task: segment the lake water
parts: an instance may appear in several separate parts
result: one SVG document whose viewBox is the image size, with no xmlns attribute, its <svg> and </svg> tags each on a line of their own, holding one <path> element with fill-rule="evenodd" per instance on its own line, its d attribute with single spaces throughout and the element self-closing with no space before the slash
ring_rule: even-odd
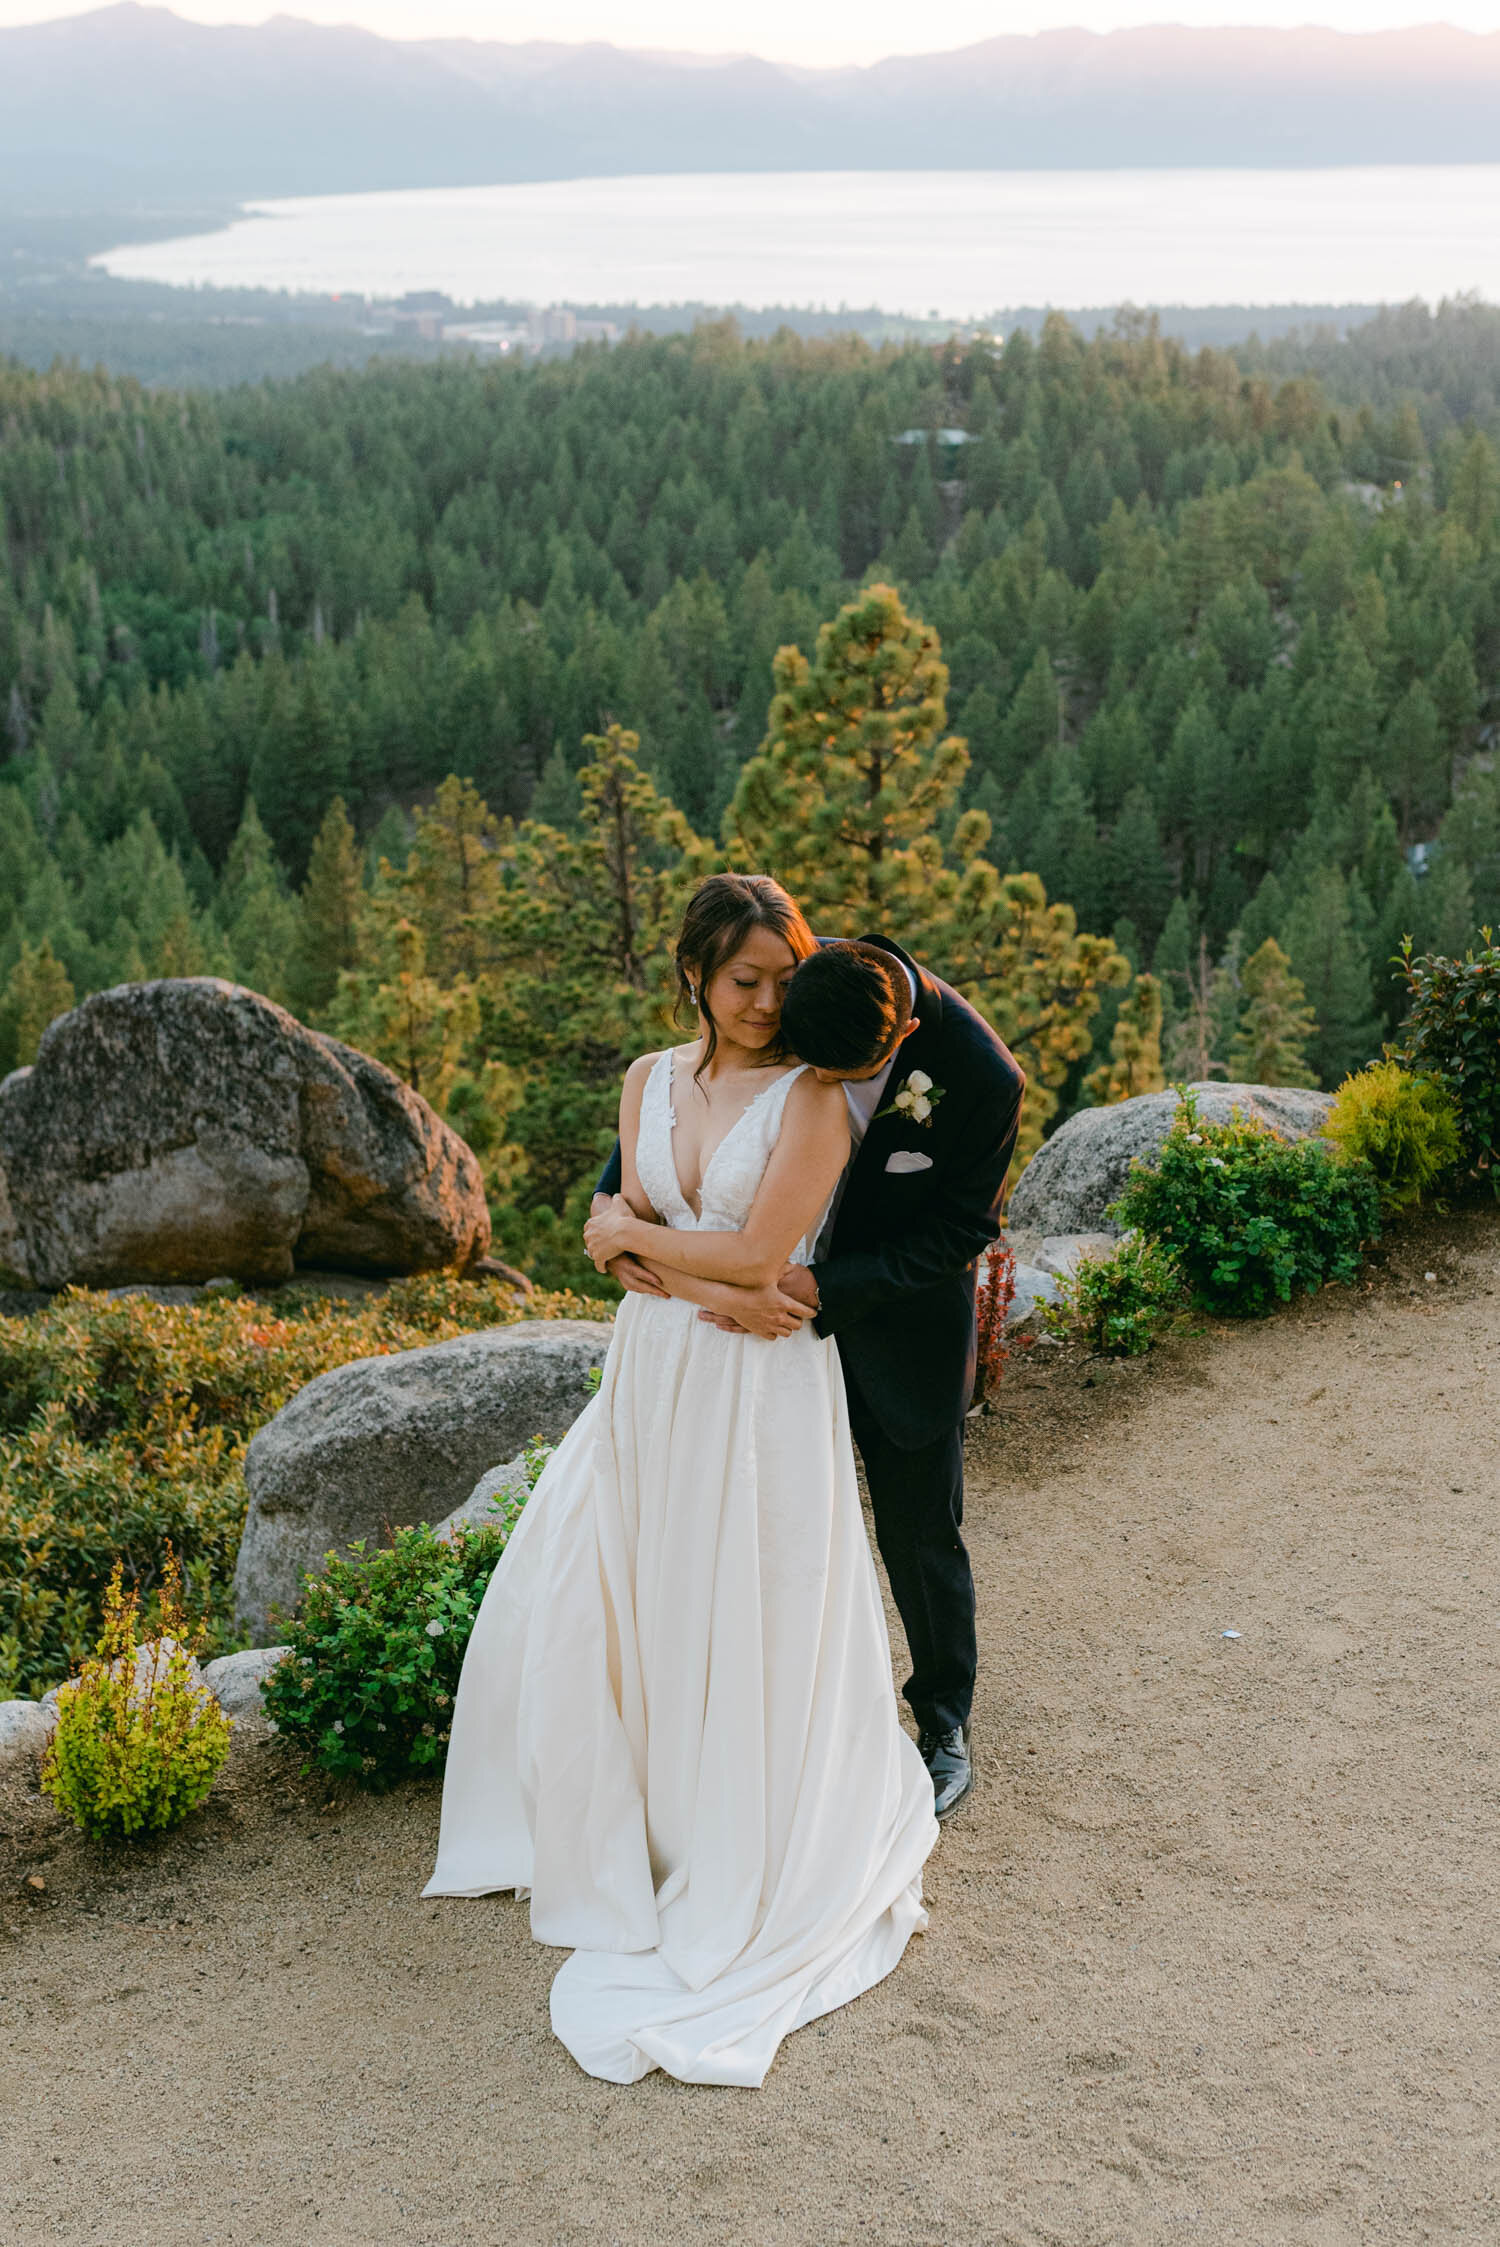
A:
<svg viewBox="0 0 1500 2247">
<path fill-rule="evenodd" d="M 969 320 L 1011 305 L 1336 303 L 1436 299 L 1470 289 L 1500 298 L 1500 165 L 1290 171 L 924 172 L 668 175 L 318 197 L 253 204 L 246 216 L 217 234 L 121 247 L 95 260 L 115 275 L 173 282 L 383 295 L 434 288 L 465 304 L 492 299 L 572 303 L 876 306 L 897 313 Z"/>
</svg>

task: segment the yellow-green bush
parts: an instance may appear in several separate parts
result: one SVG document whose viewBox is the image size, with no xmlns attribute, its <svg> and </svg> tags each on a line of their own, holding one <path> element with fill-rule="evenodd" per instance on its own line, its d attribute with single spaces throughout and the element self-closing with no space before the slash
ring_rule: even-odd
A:
<svg viewBox="0 0 1500 2247">
<path fill-rule="evenodd" d="M 605 1316 L 610 1307 L 565 1293 L 533 1297 L 524 1310 L 500 1283 L 439 1275 L 406 1280 L 357 1305 L 287 1290 L 267 1300 L 232 1294 L 178 1306 L 72 1290 L 32 1318 L 0 1320 L 0 1696 L 41 1692 L 77 1668 L 97 1637 L 112 1563 L 121 1559 L 125 1583 L 141 1593 L 148 1621 L 169 1540 L 181 1558 L 195 1607 L 208 1616 L 212 1652 L 233 1646 L 228 1594 L 246 1505 L 240 1464 L 250 1436 L 314 1376 L 354 1358 L 402 1350 L 518 1319 Z"/>
<path fill-rule="evenodd" d="M 181 1578 L 169 1547 L 159 1597 L 162 1636 L 137 1667 L 139 1594 L 124 1594 L 120 1565 L 114 1565 L 105 1594 L 103 1627 L 95 1655 L 59 1694 L 57 1724 L 43 1764 L 41 1784 L 60 1809 L 92 1839 L 123 1838 L 176 1825 L 204 1800 L 228 1752 L 231 1724 L 210 1690 L 192 1682 L 189 1628 L 182 1604 Z"/>
<path fill-rule="evenodd" d="M 1456 1169 L 1463 1152 L 1457 1103 L 1447 1088 L 1432 1077 L 1414 1073 L 1388 1059 L 1348 1076 L 1338 1090 L 1324 1130 L 1346 1157 L 1368 1163 L 1375 1176 L 1383 1204 L 1389 1211 L 1409 1207 Z"/>
</svg>

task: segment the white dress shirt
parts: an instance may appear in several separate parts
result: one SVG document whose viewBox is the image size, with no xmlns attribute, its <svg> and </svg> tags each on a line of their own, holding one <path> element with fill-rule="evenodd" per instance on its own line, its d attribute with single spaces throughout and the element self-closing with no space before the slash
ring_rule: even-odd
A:
<svg viewBox="0 0 1500 2247">
<path fill-rule="evenodd" d="M 836 1187 L 814 1249 L 814 1260 L 827 1254 L 852 1166 L 871 1122 L 882 1105 L 900 1052 L 899 1045 L 886 1065 L 874 1075 L 865 1079 L 845 1081 L 843 1086 L 849 1118 L 851 1144 L 849 1158 Z M 915 976 L 902 964 L 911 988 L 913 1008 L 918 1004 L 919 992 Z"/>
</svg>

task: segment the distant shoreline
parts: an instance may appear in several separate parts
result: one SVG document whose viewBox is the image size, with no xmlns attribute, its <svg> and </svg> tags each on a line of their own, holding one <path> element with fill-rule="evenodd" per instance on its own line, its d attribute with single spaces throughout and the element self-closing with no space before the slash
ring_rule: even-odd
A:
<svg viewBox="0 0 1500 2247">
<path fill-rule="evenodd" d="M 906 334 L 996 324 L 1004 306 L 1330 307 L 1500 294 L 1500 163 L 1481 166 L 1378 166 L 1288 170 L 1204 169 L 923 171 L 600 174 L 574 180 L 257 199 L 191 233 L 162 232 L 171 214 L 136 221 L 133 240 L 91 253 L 90 267 L 121 279 L 369 300 L 431 299 L 431 311 L 475 317 L 496 304 L 585 308 L 609 301 L 629 319 L 667 305 L 778 307 L 821 318 L 869 308 L 858 324 Z"/>
</svg>

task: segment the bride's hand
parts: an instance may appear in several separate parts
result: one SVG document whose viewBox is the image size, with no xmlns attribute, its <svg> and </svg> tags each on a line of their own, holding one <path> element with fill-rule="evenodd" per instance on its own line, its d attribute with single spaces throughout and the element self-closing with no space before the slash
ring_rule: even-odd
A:
<svg viewBox="0 0 1500 2247">
<path fill-rule="evenodd" d="M 727 1333 L 746 1333 L 768 1340 L 782 1339 L 796 1333 L 802 1324 L 816 1316 L 815 1309 L 790 1298 L 774 1284 L 759 1288 L 739 1288 L 735 1290 L 737 1316 L 733 1318 L 707 1309 L 700 1310 L 699 1319 Z"/>
<path fill-rule="evenodd" d="M 635 1214 L 623 1196 L 616 1194 L 587 1221 L 584 1230 L 585 1248 L 598 1271 L 603 1272 L 614 1258 L 629 1252 L 635 1243 L 637 1221 Z"/>
</svg>

